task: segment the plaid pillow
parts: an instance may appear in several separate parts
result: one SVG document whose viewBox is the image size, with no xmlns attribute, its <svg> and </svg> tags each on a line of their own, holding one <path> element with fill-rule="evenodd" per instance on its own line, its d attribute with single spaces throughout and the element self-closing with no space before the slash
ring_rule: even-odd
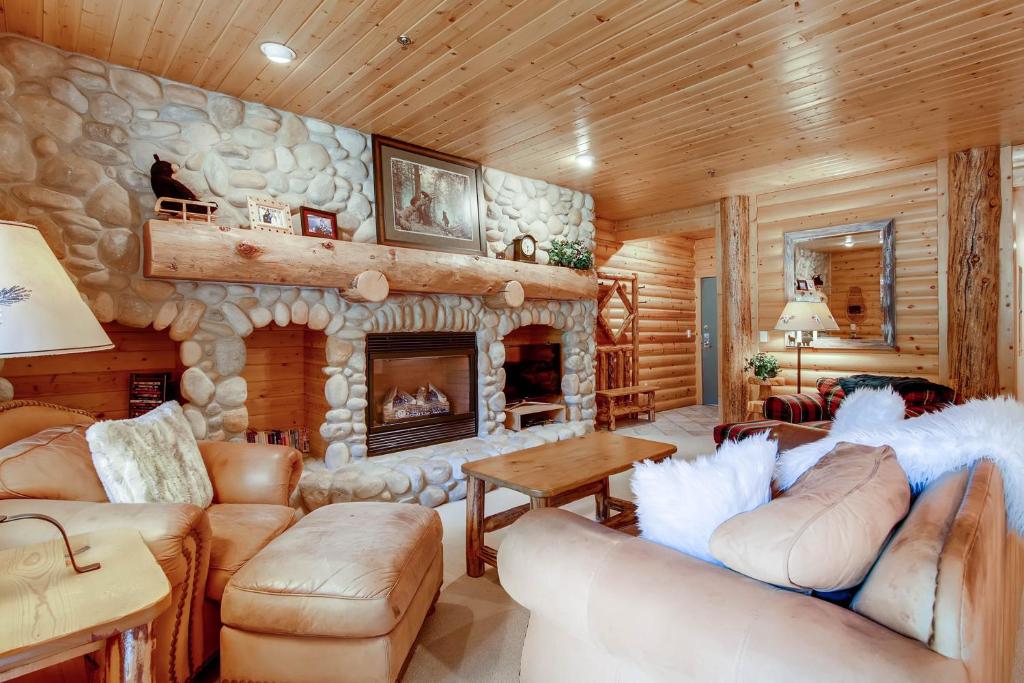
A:
<svg viewBox="0 0 1024 683">
<path fill-rule="evenodd" d="M 826 418 L 834 419 L 840 405 L 846 396 L 845 392 L 839 383 L 838 378 L 827 377 L 819 379 L 816 385 L 819 392 L 822 396 L 825 403 L 826 411 Z"/>
<path fill-rule="evenodd" d="M 799 424 L 807 422 L 827 419 L 826 406 L 823 397 L 819 394 L 802 393 L 802 394 L 771 396 L 764 401 L 764 414 L 767 419 Z"/>
</svg>

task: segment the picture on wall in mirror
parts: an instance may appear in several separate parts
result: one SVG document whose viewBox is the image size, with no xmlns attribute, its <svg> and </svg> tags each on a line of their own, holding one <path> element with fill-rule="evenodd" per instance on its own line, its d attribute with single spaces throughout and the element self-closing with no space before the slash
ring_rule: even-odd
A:
<svg viewBox="0 0 1024 683">
<path fill-rule="evenodd" d="M 840 329 L 826 334 L 819 334 L 816 346 L 827 348 L 888 349 L 895 348 L 895 276 L 893 223 L 892 219 L 871 222 L 825 227 L 786 233 L 784 249 L 786 301 L 810 301 L 826 303 Z"/>
<path fill-rule="evenodd" d="M 460 253 L 487 254 L 480 218 L 482 204 L 480 164 L 381 136 L 373 136 L 373 142 L 377 211 L 378 242 L 382 244 L 413 247 Z"/>
<path fill-rule="evenodd" d="M 300 221 L 302 234 L 305 236 L 318 237 L 329 239 L 337 239 L 337 216 L 333 213 L 316 209 L 311 207 L 303 206 L 300 209 Z"/>
</svg>

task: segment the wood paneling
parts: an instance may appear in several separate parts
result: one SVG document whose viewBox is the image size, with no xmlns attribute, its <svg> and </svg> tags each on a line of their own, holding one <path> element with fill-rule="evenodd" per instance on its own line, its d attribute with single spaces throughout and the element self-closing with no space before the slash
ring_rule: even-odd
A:
<svg viewBox="0 0 1024 683">
<path fill-rule="evenodd" d="M 830 252 L 830 270 L 829 285 L 830 293 L 828 305 L 841 329 L 839 334 L 844 337 L 850 336 L 850 318 L 848 312 L 849 295 L 852 287 L 859 287 L 862 299 L 864 318 L 857 324 L 858 334 L 863 339 L 882 339 L 881 276 L 882 252 L 878 246 L 873 248 L 837 251 Z"/>
<path fill-rule="evenodd" d="M 304 379 L 304 398 L 303 402 L 310 442 L 311 454 L 317 457 L 323 457 L 327 444 L 319 432 L 320 425 L 324 422 L 326 413 L 331 409 L 326 399 L 325 388 L 327 378 L 322 369 L 327 365 L 326 356 L 326 345 L 327 337 L 321 332 L 306 329 L 304 333 L 303 345 L 304 349 L 303 375 Z"/>
<path fill-rule="evenodd" d="M 273 325 L 255 330 L 245 341 L 247 349 L 247 363 L 242 373 L 248 385 L 247 407 L 249 412 L 249 427 L 258 430 L 285 429 L 304 426 L 306 415 L 304 399 L 304 328 L 297 326 L 279 327 Z"/>
<path fill-rule="evenodd" d="M 635 272 L 639 275 L 640 380 L 657 385 L 657 409 L 662 410 L 695 404 L 695 339 L 692 332 L 695 327 L 694 261 L 693 239 L 678 237 L 623 243 L 612 240 L 599 223 L 596 257 L 597 266 L 603 270 Z"/>
<path fill-rule="evenodd" d="M 875 351 L 809 350 L 803 353 L 803 383 L 810 387 L 818 377 L 850 374 L 859 372 L 921 376 L 939 380 L 938 214 L 937 165 L 935 161 L 915 166 L 762 194 L 757 197 L 758 293 L 759 330 L 768 330 L 770 342 L 760 344 L 761 350 L 777 355 L 783 368 L 784 391 L 795 390 L 795 352 L 783 349 L 782 334 L 773 330 L 784 305 L 783 276 L 783 234 L 788 231 L 891 218 L 895 220 L 896 289 L 896 329 L 898 350 Z"/>
<path fill-rule="evenodd" d="M 823 0 L 792 2 L 634 0 L 454 0 L 449 3 L 377 0 L 2 0 L 2 28 L 73 50 L 215 90 L 471 158 L 516 173 L 591 191 L 606 218 L 622 219 L 702 204 L 734 193 L 756 194 L 827 178 L 846 177 L 923 162 L 963 148 L 1011 142 L 1006 131 L 1024 131 L 1024 20 L 1018 0 L 949 1 Z M 296 49 L 299 59 L 288 65 L 269 64 L 257 51 L 260 41 L 282 41 Z M 596 155 L 596 169 L 579 169 L 572 160 L 582 151 Z M 404 31 L 415 41 L 407 50 L 395 41 Z"/>
<path fill-rule="evenodd" d="M 182 369 L 178 364 L 177 345 L 163 332 L 135 329 L 113 324 L 103 325 L 115 346 L 113 350 L 75 354 L 7 359 L 0 374 L 13 382 L 15 398 L 38 400 L 93 412 L 103 419 L 122 419 L 128 417 L 129 378 L 133 372 L 172 372 L 178 378 Z"/>
</svg>

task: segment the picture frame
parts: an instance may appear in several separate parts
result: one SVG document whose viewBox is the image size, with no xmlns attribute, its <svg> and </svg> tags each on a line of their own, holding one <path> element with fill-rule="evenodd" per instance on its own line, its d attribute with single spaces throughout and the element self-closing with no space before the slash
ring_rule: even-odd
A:
<svg viewBox="0 0 1024 683">
<path fill-rule="evenodd" d="M 290 208 L 288 204 L 271 198 L 252 195 L 247 196 L 251 230 L 274 232 L 285 234 L 293 234 Z"/>
<path fill-rule="evenodd" d="M 795 289 L 798 292 L 810 292 L 810 287 L 808 281 L 803 279 L 797 279 Z"/>
<path fill-rule="evenodd" d="M 300 217 L 301 233 L 304 236 L 338 240 L 337 215 L 331 212 L 316 209 L 312 207 L 302 206 L 300 210 Z"/>
<path fill-rule="evenodd" d="M 485 211 L 481 165 L 474 161 L 446 154 L 375 134 L 372 139 L 378 244 L 487 256 L 482 220 Z"/>
</svg>

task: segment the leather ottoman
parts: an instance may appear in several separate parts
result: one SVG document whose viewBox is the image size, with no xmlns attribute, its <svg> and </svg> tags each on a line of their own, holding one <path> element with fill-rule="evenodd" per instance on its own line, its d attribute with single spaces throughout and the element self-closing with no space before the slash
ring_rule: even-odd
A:
<svg viewBox="0 0 1024 683">
<path fill-rule="evenodd" d="M 231 578 L 222 597 L 221 682 L 256 681 L 271 683 L 367 683 L 396 681 L 421 627 L 438 594 L 442 579 L 442 528 L 436 511 L 417 505 L 393 503 L 342 503 L 318 508 L 261 550 Z"/>
</svg>

